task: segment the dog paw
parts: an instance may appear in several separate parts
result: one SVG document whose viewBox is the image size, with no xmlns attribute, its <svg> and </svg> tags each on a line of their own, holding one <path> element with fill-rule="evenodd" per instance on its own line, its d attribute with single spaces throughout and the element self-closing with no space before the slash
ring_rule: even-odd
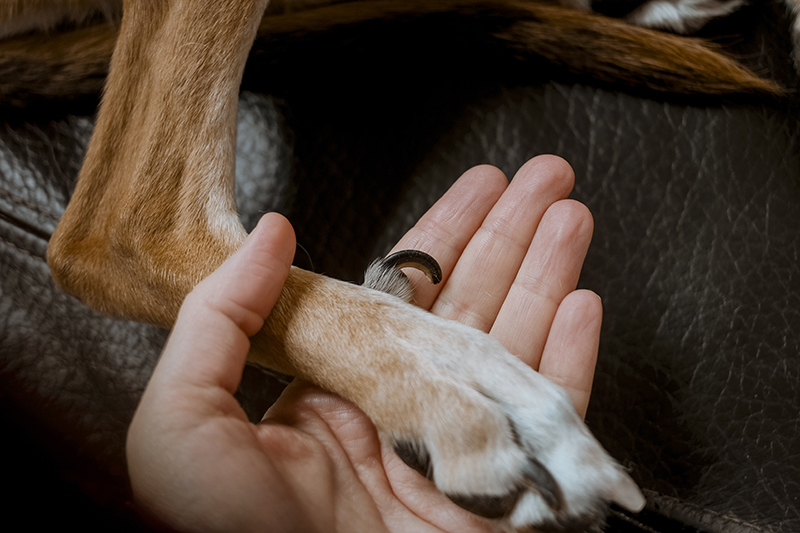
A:
<svg viewBox="0 0 800 533">
<path fill-rule="evenodd" d="M 476 514 L 494 520 L 499 531 L 587 531 L 602 524 L 611 502 L 636 513 L 644 507 L 644 498 L 631 477 L 604 450 L 578 416 L 567 393 L 506 351 L 493 337 L 462 324 L 440 318 L 403 303 L 397 311 L 397 323 L 402 324 L 395 341 L 410 365 L 402 378 L 407 382 L 399 388 L 401 409 L 376 422 L 382 438 L 393 445 L 399 456 L 410 466 L 433 481 L 454 503 Z"/>
<path fill-rule="evenodd" d="M 436 319 L 425 344 L 435 350 L 419 364 L 428 377 L 417 389 L 418 400 L 408 406 L 409 416 L 422 412 L 413 434 L 384 431 L 403 459 L 430 479 L 457 504 L 479 515 L 495 520 L 508 530 L 532 527 L 546 531 L 583 531 L 603 522 L 609 502 L 633 511 L 640 511 L 645 501 L 632 479 L 600 446 L 577 415 L 568 396 L 565 392 L 507 352 L 492 338 L 468 327 Z M 436 345 L 433 336 L 443 341 Z"/>
</svg>

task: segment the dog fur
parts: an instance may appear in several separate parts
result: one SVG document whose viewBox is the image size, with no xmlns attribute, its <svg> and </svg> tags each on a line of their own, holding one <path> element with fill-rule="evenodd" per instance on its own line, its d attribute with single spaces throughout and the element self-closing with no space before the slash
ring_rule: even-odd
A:
<svg viewBox="0 0 800 533">
<path fill-rule="evenodd" d="M 98 0 L 16 0 L 0 7 L 0 26 L 7 35 L 51 29 L 68 21 L 75 27 L 42 44 L 41 33 L 0 42 L 0 63 L 16 70 L 12 81 L 0 82 L 0 95 L 10 100 L 63 91 L 90 91 L 108 74 L 95 129 L 72 200 L 50 241 L 47 258 L 56 284 L 98 310 L 170 328 L 187 293 L 241 245 L 245 237 L 232 195 L 238 86 L 256 36 L 320 31 L 377 17 L 451 12 L 501 21 L 492 37 L 520 54 L 539 53 L 553 61 L 563 61 L 565 52 L 598 77 L 669 91 L 733 92 L 776 91 L 778 87 L 757 77 L 698 42 L 630 27 L 622 23 L 584 12 L 523 0 L 418 2 L 381 0 L 323 6 L 325 0 L 276 4 L 262 20 L 267 0 L 213 0 L 193 2 L 188 10 L 180 0 L 127 0 L 122 10 L 119 2 Z M 382 437 L 461 506 L 494 520 L 499 532 L 533 527 L 554 530 L 583 530 L 602 522 L 608 502 L 638 512 L 646 503 L 632 479 L 597 443 L 575 412 L 566 393 L 515 358 L 489 335 L 461 324 L 439 318 L 409 304 L 395 287 L 404 284 L 392 260 L 376 263 L 369 278 L 393 278 L 382 291 L 345 283 L 294 267 L 262 331 L 253 338 L 250 361 L 278 371 L 302 377 L 355 402 L 371 417 Z M 35 83 L 47 71 L 57 71 L 56 83 Z M 83 26 L 86 20 L 107 22 Z"/>
</svg>

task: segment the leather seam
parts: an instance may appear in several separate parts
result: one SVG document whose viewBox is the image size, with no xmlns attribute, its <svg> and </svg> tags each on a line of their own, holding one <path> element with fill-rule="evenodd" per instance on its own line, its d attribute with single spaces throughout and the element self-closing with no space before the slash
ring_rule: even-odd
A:
<svg viewBox="0 0 800 533">
<path fill-rule="evenodd" d="M 58 217 L 52 213 L 44 210 L 36 204 L 28 201 L 4 189 L 0 189 L 0 195 L 10 201 L 23 206 L 55 222 L 59 221 Z"/>
</svg>

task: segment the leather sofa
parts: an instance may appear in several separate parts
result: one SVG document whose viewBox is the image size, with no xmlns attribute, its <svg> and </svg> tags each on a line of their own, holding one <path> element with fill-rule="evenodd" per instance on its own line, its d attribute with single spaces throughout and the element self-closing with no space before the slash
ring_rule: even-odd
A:
<svg viewBox="0 0 800 533">
<path fill-rule="evenodd" d="M 467 167 L 481 163 L 495 164 L 510 176 L 526 160 L 539 153 L 558 153 L 573 165 L 577 178 L 573 197 L 587 204 L 595 217 L 595 234 L 580 284 L 601 294 L 605 311 L 599 362 L 587 423 L 610 452 L 630 469 L 647 496 L 647 510 L 636 516 L 613 509 L 608 532 L 740 532 L 787 533 L 800 531 L 800 154 L 799 96 L 720 98 L 646 94 L 568 74 L 546 65 L 520 63 L 498 51 L 485 52 L 463 43 L 438 53 L 433 36 L 420 29 L 411 45 L 392 46 L 392 32 L 354 34 L 341 41 L 336 53 L 295 52 L 291 62 L 275 54 L 248 67 L 241 97 L 237 166 L 237 196 L 242 219 L 249 229 L 263 211 L 276 210 L 288 215 L 306 252 L 298 254 L 297 265 L 356 282 L 367 262 L 383 253 Z M 53 287 L 44 258 L 47 242 L 69 198 L 91 131 L 96 96 L 84 101 L 52 102 L 23 110 L 3 108 L 0 130 L 0 395 L 4 484 L 13 494 L 4 499 L 4 521 L 34 530 L 72 526 L 91 531 L 146 531 L 130 507 L 123 450 L 126 428 L 168 332 L 159 328 L 101 316 Z M 756 71 L 796 91 L 798 84 L 791 64 L 789 27 L 780 4 L 764 1 L 702 31 Z M 256 419 L 282 390 L 282 379 L 248 366 L 238 396 L 248 413 Z"/>
</svg>

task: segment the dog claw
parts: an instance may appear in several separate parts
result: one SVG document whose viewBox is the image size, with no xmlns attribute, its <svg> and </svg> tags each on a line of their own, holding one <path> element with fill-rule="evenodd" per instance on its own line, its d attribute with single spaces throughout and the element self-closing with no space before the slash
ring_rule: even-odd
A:
<svg viewBox="0 0 800 533">
<path fill-rule="evenodd" d="M 433 257 L 426 253 L 416 250 L 403 250 L 394 253 L 381 260 L 382 266 L 400 269 L 408 267 L 412 267 L 422 272 L 429 280 L 433 284 L 438 284 L 442 279 L 442 272 L 438 263 Z"/>
<path fill-rule="evenodd" d="M 374 260 L 365 273 L 364 287 L 391 294 L 407 302 L 411 302 L 413 297 L 413 291 L 407 277 L 400 269 L 407 267 L 413 267 L 420 271 L 434 284 L 438 284 L 442 278 L 442 271 L 437 261 L 428 254 L 415 250 L 402 250 L 390 255 L 385 258 Z"/>
</svg>

